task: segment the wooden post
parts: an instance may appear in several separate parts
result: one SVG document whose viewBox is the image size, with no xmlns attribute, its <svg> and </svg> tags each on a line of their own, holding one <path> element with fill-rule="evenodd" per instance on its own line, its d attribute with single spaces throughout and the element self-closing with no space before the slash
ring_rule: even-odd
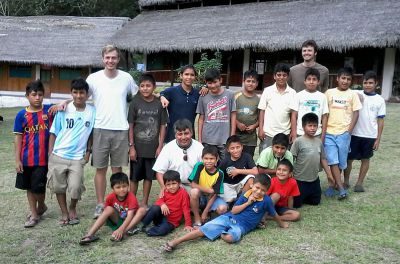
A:
<svg viewBox="0 0 400 264">
<path fill-rule="evenodd" d="M 392 92 L 393 81 L 395 66 L 395 62 L 396 48 L 387 48 L 386 47 L 385 52 L 382 82 L 382 97 L 386 100 L 390 99 Z"/>
</svg>

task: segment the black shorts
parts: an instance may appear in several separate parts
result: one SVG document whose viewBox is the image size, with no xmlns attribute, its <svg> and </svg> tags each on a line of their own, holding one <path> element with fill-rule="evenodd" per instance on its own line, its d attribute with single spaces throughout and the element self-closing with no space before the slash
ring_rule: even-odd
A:
<svg viewBox="0 0 400 264">
<path fill-rule="evenodd" d="M 350 151 L 348 155 L 348 160 L 353 160 L 370 159 L 373 155 L 373 146 L 375 142 L 376 139 L 372 138 L 367 138 L 355 136 L 351 136 L 350 149 Z"/>
<path fill-rule="evenodd" d="M 156 158 L 137 158 L 137 161 L 130 161 L 130 180 L 136 182 L 143 180 L 147 180 L 151 181 L 155 179 L 155 173 L 152 168 L 156 160 Z"/>
<path fill-rule="evenodd" d="M 19 189 L 32 191 L 32 193 L 43 194 L 45 193 L 46 189 L 47 176 L 48 168 L 47 166 L 34 166 L 30 167 L 24 166 L 23 169 L 23 173 L 17 173 L 15 187 Z"/>
<path fill-rule="evenodd" d="M 297 208 L 301 207 L 303 204 L 316 205 L 320 204 L 321 198 L 321 189 L 319 177 L 318 179 L 312 182 L 301 181 L 297 180 L 297 184 L 300 192 L 300 195 L 294 197 L 294 207 Z"/>
</svg>

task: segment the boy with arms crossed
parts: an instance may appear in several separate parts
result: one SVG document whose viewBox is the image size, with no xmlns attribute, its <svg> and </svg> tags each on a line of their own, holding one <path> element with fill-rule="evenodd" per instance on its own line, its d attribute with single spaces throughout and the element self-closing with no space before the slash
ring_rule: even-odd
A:
<svg viewBox="0 0 400 264">
<path fill-rule="evenodd" d="M 52 117 L 49 113 L 50 105 L 43 105 L 44 87 L 40 80 L 37 80 L 29 83 L 26 87 L 26 97 L 29 102 L 29 106 L 19 112 L 16 116 L 14 125 L 15 143 L 15 166 L 17 174 L 15 187 L 27 191 L 27 197 L 30 210 L 27 220 L 23 226 L 27 228 L 35 226 L 47 209 L 45 202 L 46 181 L 47 181 L 46 175 L 48 170 L 48 151 L 49 133 Z"/>
<path fill-rule="evenodd" d="M 236 128 L 236 107 L 234 95 L 231 91 L 222 88 L 222 79 L 219 70 L 212 68 L 205 71 L 205 79 L 207 87 L 209 90 L 209 94 L 199 98 L 196 112 L 200 114 L 198 122 L 198 131 L 199 135 L 198 139 L 204 146 L 209 145 L 217 147 L 219 156 L 222 161 L 225 155 L 225 148 L 224 144 L 229 136 L 235 134 Z"/>
<path fill-rule="evenodd" d="M 363 91 L 357 91 L 360 97 L 363 106 L 359 113 L 359 117 L 354 129 L 351 137 L 350 150 L 348 157 L 348 165 L 344 173 L 344 184 L 349 185 L 349 179 L 352 168 L 353 160 L 361 160 L 361 164 L 358 179 L 354 187 L 354 192 L 364 192 L 363 182 L 365 178 L 369 168 L 370 159 L 373 155 L 373 151 L 378 150 L 384 125 L 384 118 L 386 114 L 386 107 L 384 99 L 375 91 L 378 83 L 376 73 L 372 71 L 367 71 L 363 77 Z"/>
<path fill-rule="evenodd" d="M 54 121 L 50 130 L 49 151 L 49 161 L 48 186 L 53 193 L 55 193 L 60 207 L 62 216 L 59 222 L 60 226 L 79 224 L 79 219 L 76 210 L 77 203 L 85 189 L 84 184 L 84 166 L 89 160 L 92 143 L 91 136 L 95 120 L 95 111 L 94 106 L 87 104 L 89 86 L 84 79 L 76 79 L 71 82 L 71 93 L 73 101 L 68 104 L 65 111 L 61 111 L 56 114 Z M 66 193 L 67 189 L 71 198 L 69 209 L 67 208 Z"/>
<path fill-rule="evenodd" d="M 270 197 L 266 195 L 269 185 L 269 178 L 264 175 L 257 175 L 251 188 L 238 199 L 231 211 L 214 219 L 198 229 L 191 232 L 183 236 L 168 242 L 164 246 L 164 250 L 168 252 L 173 251 L 176 246 L 184 242 L 202 237 L 206 237 L 210 240 L 214 240 L 219 237 L 228 243 L 234 243 L 239 241 L 243 236 L 256 228 L 265 213 L 268 212 L 282 228 L 288 228 L 288 223 L 281 221 L 280 217 L 276 214 L 273 204 Z"/>
<path fill-rule="evenodd" d="M 128 117 L 129 127 L 129 133 L 130 177 L 131 183 L 130 190 L 136 195 L 139 181 L 143 180 L 143 197 L 141 205 L 147 208 L 152 181 L 155 177 L 155 173 L 152 169 L 157 157 L 160 153 L 164 142 L 166 130 L 166 125 L 168 118 L 166 110 L 162 106 L 159 98 L 155 97 L 153 93 L 156 86 L 155 78 L 150 74 L 142 74 L 139 80 L 139 93 L 135 96 L 130 104 Z"/>
</svg>

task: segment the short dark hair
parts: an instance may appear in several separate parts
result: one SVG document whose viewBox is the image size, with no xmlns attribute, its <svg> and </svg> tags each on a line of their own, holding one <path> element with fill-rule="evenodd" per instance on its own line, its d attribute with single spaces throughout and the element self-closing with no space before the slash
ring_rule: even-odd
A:
<svg viewBox="0 0 400 264">
<path fill-rule="evenodd" d="M 44 87 L 42 82 L 39 79 L 28 83 L 26 87 L 26 95 L 28 95 L 33 92 L 45 92 Z"/>
<path fill-rule="evenodd" d="M 206 82 L 214 81 L 214 80 L 222 78 L 221 77 L 221 75 L 219 70 L 215 68 L 210 68 L 205 71 L 204 78 Z"/>
<path fill-rule="evenodd" d="M 183 74 L 187 69 L 190 69 L 194 71 L 195 76 L 197 76 L 197 72 L 195 67 L 191 64 L 186 65 L 182 66 L 179 70 L 179 74 Z"/>
<path fill-rule="evenodd" d="M 283 159 L 279 161 L 277 165 L 278 168 L 279 165 L 283 165 L 288 167 L 289 168 L 289 172 L 293 172 L 293 164 L 287 159 Z"/>
<path fill-rule="evenodd" d="M 369 70 L 370 71 L 366 71 L 363 76 L 363 81 L 365 81 L 369 79 L 373 79 L 376 83 L 377 81 L 377 76 L 376 72 Z"/>
<path fill-rule="evenodd" d="M 308 76 L 315 76 L 318 80 L 319 82 L 320 78 L 320 74 L 319 70 L 318 70 L 314 68 L 310 68 L 306 70 L 305 75 L 305 80 L 306 80 Z"/>
<path fill-rule="evenodd" d="M 289 74 L 290 70 L 290 68 L 287 64 L 283 63 L 279 63 L 275 65 L 274 70 L 274 75 L 279 72 L 284 72 L 288 74 Z"/>
<path fill-rule="evenodd" d="M 257 183 L 259 183 L 265 187 L 267 188 L 265 189 L 269 189 L 271 181 L 271 177 L 267 174 L 257 174 L 254 179 L 253 181 L 253 185 Z"/>
<path fill-rule="evenodd" d="M 257 71 L 253 70 L 249 70 L 245 72 L 243 76 L 243 80 L 245 80 L 249 78 L 253 78 L 258 81 L 258 75 Z"/>
<path fill-rule="evenodd" d="M 129 180 L 127 175 L 125 173 L 121 172 L 118 172 L 111 175 L 110 180 L 111 188 L 112 188 L 117 184 L 121 184 L 126 183 L 124 184 L 129 184 Z"/>
<path fill-rule="evenodd" d="M 281 145 L 286 147 L 287 149 L 289 145 L 289 140 L 288 136 L 283 133 L 279 133 L 275 135 L 272 140 L 272 145 Z"/>
<path fill-rule="evenodd" d="M 155 89 L 156 85 L 156 81 L 153 75 L 149 73 L 142 73 L 140 77 L 139 78 L 139 86 L 142 82 L 147 81 L 151 82 Z"/>
<path fill-rule="evenodd" d="M 193 126 L 192 122 L 187 119 L 180 119 L 176 121 L 173 126 L 174 130 L 175 133 L 179 131 L 186 131 L 184 130 L 189 129 L 192 134 L 193 132 Z"/>
<path fill-rule="evenodd" d="M 308 113 L 304 115 L 303 115 L 302 120 L 302 124 L 303 128 L 306 124 L 312 123 L 310 124 L 318 124 L 318 117 L 315 113 L 309 112 L 311 113 Z"/>
<path fill-rule="evenodd" d="M 229 137 L 228 138 L 226 142 L 226 147 L 229 148 L 230 144 L 233 143 L 240 143 L 242 146 L 242 143 L 239 137 L 240 136 L 235 135 L 233 135 Z"/>
<path fill-rule="evenodd" d="M 181 182 L 180 176 L 179 172 L 172 170 L 168 170 L 164 173 L 163 178 L 163 180 L 164 184 L 165 184 L 170 181 L 175 181 L 179 183 Z"/>
<path fill-rule="evenodd" d="M 312 46 L 314 48 L 314 52 L 317 52 L 318 48 L 318 47 L 315 41 L 311 39 L 304 41 L 302 44 L 301 48 L 309 46 Z"/>
<path fill-rule="evenodd" d="M 353 69 L 350 67 L 342 67 L 344 68 L 340 68 L 337 73 L 337 77 L 343 76 L 341 75 L 353 77 Z"/>
<path fill-rule="evenodd" d="M 202 151 L 202 157 L 203 157 L 207 154 L 209 154 L 216 157 L 218 159 L 219 157 L 218 150 L 216 146 L 214 146 L 208 145 L 204 147 Z"/>
<path fill-rule="evenodd" d="M 89 90 L 89 86 L 87 82 L 82 78 L 78 78 L 71 81 L 71 91 L 74 90 L 85 90 L 87 94 Z"/>
</svg>

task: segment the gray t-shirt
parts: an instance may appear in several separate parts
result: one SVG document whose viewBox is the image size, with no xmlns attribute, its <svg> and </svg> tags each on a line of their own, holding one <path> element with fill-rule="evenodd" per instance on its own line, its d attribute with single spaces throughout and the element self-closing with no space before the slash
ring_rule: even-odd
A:
<svg viewBox="0 0 400 264">
<path fill-rule="evenodd" d="M 234 93 L 228 90 L 224 89 L 223 93 L 216 95 L 209 93 L 205 97 L 200 97 L 198 103 L 196 111 L 199 115 L 204 115 L 204 121 L 202 135 L 202 143 L 205 143 L 213 145 L 221 145 L 225 144 L 227 139 L 230 135 L 231 121 L 230 123 L 231 116 L 231 112 L 236 112 L 236 106 L 235 102 Z"/>
<path fill-rule="evenodd" d="M 306 71 L 310 68 L 314 68 L 318 70 L 320 73 L 320 84 L 318 88 L 323 94 L 328 88 L 329 86 L 329 71 L 326 67 L 322 65 L 317 63 L 312 67 L 305 67 L 302 62 L 290 68 L 290 71 L 288 81 L 289 86 L 293 88 L 296 92 L 299 92 L 305 89 L 305 83 L 304 85 L 305 75 Z"/>
<path fill-rule="evenodd" d="M 294 167 L 294 175 L 295 179 L 300 181 L 311 182 L 315 181 L 318 177 L 318 172 L 321 171 L 321 165 L 320 160 L 325 158 L 325 154 L 322 142 L 319 137 L 315 137 L 311 139 L 304 136 L 301 136 L 295 140 L 292 146 L 290 151 L 295 158 Z"/>
</svg>

